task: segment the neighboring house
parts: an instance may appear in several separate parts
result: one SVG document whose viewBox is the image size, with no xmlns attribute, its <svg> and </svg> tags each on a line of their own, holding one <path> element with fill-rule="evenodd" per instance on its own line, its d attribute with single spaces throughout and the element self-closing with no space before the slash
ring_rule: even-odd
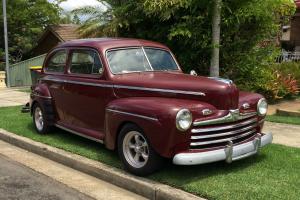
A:
<svg viewBox="0 0 300 200">
<path fill-rule="evenodd" d="M 10 79 L 10 86 L 28 86 L 32 84 L 32 82 L 29 68 L 33 66 L 41 66 L 43 63 L 46 55 L 49 51 L 60 43 L 63 42 L 72 40 L 79 39 L 79 35 L 77 31 L 79 25 L 69 24 L 62 24 L 58 25 L 48 26 L 38 41 L 36 47 L 32 50 L 33 58 L 11 65 L 9 69 Z"/>
<path fill-rule="evenodd" d="M 285 26 L 281 27 L 283 28 L 283 32 L 281 40 L 282 45 L 283 49 L 287 50 L 288 51 L 293 51 L 300 52 L 300 0 L 295 0 L 296 7 L 297 7 L 295 15 L 291 18 L 290 25 Z"/>
<path fill-rule="evenodd" d="M 77 30 L 79 26 L 74 24 L 62 24 L 58 25 L 53 25 L 48 27 L 38 41 L 38 45 L 32 50 L 33 55 L 36 56 L 47 53 L 48 52 L 57 45 L 62 42 L 68 41 L 76 39 L 79 39 L 79 35 L 77 31 Z"/>
</svg>

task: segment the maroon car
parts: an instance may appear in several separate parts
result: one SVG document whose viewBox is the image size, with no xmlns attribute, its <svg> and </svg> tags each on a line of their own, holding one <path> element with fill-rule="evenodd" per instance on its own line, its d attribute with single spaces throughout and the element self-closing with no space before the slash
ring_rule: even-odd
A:
<svg viewBox="0 0 300 200">
<path fill-rule="evenodd" d="M 176 165 L 191 165 L 207 163 L 224 160 L 230 162 L 256 154 L 260 147 L 272 142 L 272 135 L 261 133 L 268 106 L 266 100 L 259 94 L 239 91 L 232 81 L 219 78 L 209 78 L 184 74 L 174 56 L 167 47 L 159 43 L 136 39 L 102 38 L 96 39 L 78 40 L 64 43 L 53 49 L 47 56 L 43 65 L 42 76 L 38 83 L 34 86 L 31 95 L 30 107 L 36 129 L 40 133 L 45 133 L 53 126 L 104 144 L 107 148 L 112 150 L 117 149 L 120 157 L 127 170 L 138 175 L 146 175 L 159 168 L 164 158 L 171 158 Z"/>
</svg>

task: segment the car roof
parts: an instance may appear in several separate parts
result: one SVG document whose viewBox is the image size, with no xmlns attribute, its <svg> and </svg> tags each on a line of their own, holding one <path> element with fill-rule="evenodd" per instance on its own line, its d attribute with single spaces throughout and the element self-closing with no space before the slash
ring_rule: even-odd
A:
<svg viewBox="0 0 300 200">
<path fill-rule="evenodd" d="M 103 51 L 105 51 L 109 49 L 119 48 L 130 47 L 145 46 L 161 48 L 169 50 L 169 48 L 164 45 L 157 42 L 154 42 L 146 40 L 139 39 L 125 38 L 93 38 L 89 39 L 84 39 L 74 40 L 62 43 L 61 44 L 57 46 L 57 48 L 70 47 L 91 47 L 95 48 L 100 49 Z"/>
</svg>

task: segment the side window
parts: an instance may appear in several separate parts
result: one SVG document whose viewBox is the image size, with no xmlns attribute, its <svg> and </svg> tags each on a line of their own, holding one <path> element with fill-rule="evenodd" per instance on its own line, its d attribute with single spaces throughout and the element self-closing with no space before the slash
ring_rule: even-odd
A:
<svg viewBox="0 0 300 200">
<path fill-rule="evenodd" d="M 82 74 L 101 74 L 103 70 L 103 68 L 102 64 L 98 55 L 95 51 L 91 50 L 75 50 L 72 52 L 71 59 L 70 71 L 71 73 Z"/>
<path fill-rule="evenodd" d="M 45 70 L 46 72 L 50 72 L 63 73 L 66 64 L 67 56 L 67 52 L 65 50 L 62 50 L 58 51 L 51 57 L 46 66 Z"/>
</svg>

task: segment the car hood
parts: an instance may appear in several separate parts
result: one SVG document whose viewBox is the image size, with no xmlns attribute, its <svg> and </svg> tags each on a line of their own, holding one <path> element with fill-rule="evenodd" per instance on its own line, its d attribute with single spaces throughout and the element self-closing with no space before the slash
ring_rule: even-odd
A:
<svg viewBox="0 0 300 200">
<path fill-rule="evenodd" d="M 238 100 L 239 92 L 235 85 L 230 81 L 225 81 L 221 79 L 217 80 L 205 77 L 198 76 L 194 76 L 176 72 L 138 72 L 136 73 L 131 73 L 113 76 L 114 88 L 116 96 L 121 97 L 146 96 L 157 97 L 182 98 L 186 99 L 199 100 L 213 105 L 215 108 L 225 110 L 234 109 L 238 109 Z"/>
</svg>

